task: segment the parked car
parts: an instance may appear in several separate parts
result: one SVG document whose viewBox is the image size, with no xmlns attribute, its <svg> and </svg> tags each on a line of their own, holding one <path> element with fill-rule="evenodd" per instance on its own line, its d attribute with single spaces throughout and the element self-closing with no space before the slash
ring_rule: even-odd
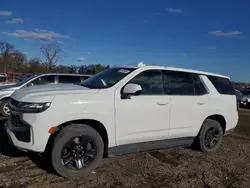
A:
<svg viewBox="0 0 250 188">
<path fill-rule="evenodd" d="M 7 74 L 5 73 L 0 73 L 0 77 L 7 77 Z"/>
<path fill-rule="evenodd" d="M 240 108 L 243 104 L 244 106 L 243 101 L 243 99 L 242 101 L 244 94 L 243 96 L 242 92 L 237 89 L 234 89 L 237 101 L 238 108 L 239 106 Z"/>
<path fill-rule="evenodd" d="M 6 81 L 7 77 L 8 76 L 4 73 L 0 73 L 0 83 L 2 83 Z"/>
<path fill-rule="evenodd" d="M 8 105 L 8 101 L 11 94 L 15 91 L 21 88 L 24 88 L 29 86 L 40 85 L 53 84 L 64 83 L 62 84 L 69 83 L 77 83 L 82 82 L 88 78 L 90 77 L 90 75 L 74 74 L 51 73 L 50 73 L 46 74 L 38 74 L 31 76 L 27 77 L 24 79 L 20 80 L 17 84 L 11 85 L 0 86 L 0 114 L 5 117 L 9 116 L 10 114 L 10 110 Z"/>
<path fill-rule="evenodd" d="M 241 99 L 241 102 L 242 106 L 247 108 L 250 107 L 250 88 L 247 88 L 242 92 L 243 96 Z"/>
<path fill-rule="evenodd" d="M 85 81 L 80 85 L 62 85 L 27 88 L 18 90 L 11 95 L 10 105 L 12 110 L 11 116 L 7 122 L 6 129 L 14 145 L 21 150 L 50 154 L 52 164 L 57 173 L 65 177 L 72 178 L 85 175 L 89 173 L 98 166 L 104 156 L 113 156 L 172 147 L 181 147 L 188 146 L 194 143 L 204 152 L 213 152 L 220 146 L 223 136 L 232 132 L 238 123 L 238 114 L 235 93 L 229 78 L 222 75 L 190 70 L 156 66 L 142 66 L 140 67 L 117 67 L 107 69 Z"/>
</svg>

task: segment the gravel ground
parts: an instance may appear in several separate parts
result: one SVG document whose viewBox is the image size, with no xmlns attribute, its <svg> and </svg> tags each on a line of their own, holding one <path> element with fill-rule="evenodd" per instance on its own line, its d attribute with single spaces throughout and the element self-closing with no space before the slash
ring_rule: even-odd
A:
<svg viewBox="0 0 250 188">
<path fill-rule="evenodd" d="M 5 134 L 0 129 L 0 188 L 11 187 L 32 187 L 36 188 L 55 187 L 80 187 L 84 188 L 95 187 L 143 187 L 147 188 L 152 187 L 159 188 L 163 187 L 172 188 L 198 187 L 199 188 L 226 188 L 241 187 L 250 188 L 250 111 L 245 110 L 241 110 L 239 124 L 235 132 L 231 135 L 224 137 L 222 145 L 219 150 L 213 153 L 206 154 L 194 150 L 181 148 L 175 149 L 169 149 L 114 158 L 105 159 L 101 165 L 93 172 L 89 175 L 79 180 L 68 180 L 53 174 L 53 172 L 42 158 L 32 155 L 27 156 L 26 154 L 18 151 L 10 145 Z M 0 128 L 4 122 L 0 119 Z"/>
</svg>

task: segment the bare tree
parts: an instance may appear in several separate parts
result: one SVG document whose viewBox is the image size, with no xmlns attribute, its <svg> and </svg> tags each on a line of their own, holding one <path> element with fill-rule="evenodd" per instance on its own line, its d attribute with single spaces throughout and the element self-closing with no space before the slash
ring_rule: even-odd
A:
<svg viewBox="0 0 250 188">
<path fill-rule="evenodd" d="M 1 55 L 0 62 L 0 71 L 4 71 L 4 73 L 9 66 L 10 68 L 10 53 L 13 52 L 14 48 L 14 46 L 7 42 L 0 42 L 0 57 Z"/>
<path fill-rule="evenodd" d="M 22 68 L 26 66 L 27 58 L 26 60 L 26 55 L 21 52 L 17 50 L 14 51 L 9 54 L 10 58 L 9 59 L 9 65 L 8 69 L 11 70 L 17 71 L 21 71 L 24 69 Z"/>
<path fill-rule="evenodd" d="M 60 56 L 60 50 L 59 46 L 53 43 L 51 44 L 46 44 L 41 47 L 41 51 L 47 60 L 43 62 L 39 59 L 35 57 L 28 59 L 25 54 L 18 50 L 10 43 L 4 41 L 0 41 L 0 72 L 10 72 L 15 71 L 13 72 L 34 73 L 45 73 L 54 71 L 68 73 L 74 73 L 95 74 L 105 69 L 110 67 L 108 66 L 104 66 L 100 64 L 82 65 L 67 65 L 69 66 L 63 65 L 56 65 L 58 60 Z"/>
<path fill-rule="evenodd" d="M 49 43 L 50 44 L 44 44 L 40 49 L 42 53 L 45 56 L 46 60 L 47 64 L 48 62 L 48 67 L 50 71 L 51 71 L 54 66 L 55 66 L 57 61 L 58 61 L 59 57 L 59 54 L 61 51 L 60 47 L 58 45 L 54 45 Z"/>
<path fill-rule="evenodd" d="M 8 56 L 10 52 L 14 50 L 14 46 L 7 42 L 0 42 L 0 47 L 1 55 L 4 56 Z"/>
</svg>

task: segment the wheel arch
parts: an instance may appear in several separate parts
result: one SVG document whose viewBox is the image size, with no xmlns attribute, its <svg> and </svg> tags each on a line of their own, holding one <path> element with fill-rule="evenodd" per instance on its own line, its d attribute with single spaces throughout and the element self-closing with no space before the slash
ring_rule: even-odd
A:
<svg viewBox="0 0 250 188">
<path fill-rule="evenodd" d="M 0 103 L 4 100 L 9 99 L 11 97 L 9 96 L 4 96 L 4 97 L 0 99 Z"/>
<path fill-rule="evenodd" d="M 105 158 L 108 154 L 108 152 L 109 140 L 107 131 L 104 125 L 100 121 L 92 119 L 77 119 L 79 120 L 74 120 L 65 122 L 57 126 L 57 127 L 53 133 L 50 136 L 46 146 L 45 151 L 51 150 L 52 145 L 53 141 L 53 140 L 56 136 L 64 127 L 69 126 L 72 124 L 85 124 L 91 127 L 97 131 L 100 135 L 101 136 L 104 143 L 104 156 Z"/>
<path fill-rule="evenodd" d="M 224 116 L 220 114 L 213 114 L 209 116 L 203 121 L 205 121 L 207 119 L 211 119 L 217 121 L 221 126 L 223 130 L 223 134 L 225 134 L 226 130 L 226 120 Z"/>
</svg>

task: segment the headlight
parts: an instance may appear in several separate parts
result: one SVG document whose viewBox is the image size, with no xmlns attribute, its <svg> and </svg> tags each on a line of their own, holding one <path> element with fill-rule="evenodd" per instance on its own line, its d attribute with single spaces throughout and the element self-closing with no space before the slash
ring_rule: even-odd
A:
<svg viewBox="0 0 250 188">
<path fill-rule="evenodd" d="M 18 105 L 19 110 L 29 113 L 30 111 L 30 113 L 34 112 L 32 113 L 38 112 L 42 112 L 49 108 L 51 103 L 33 103 L 19 102 Z"/>
</svg>

